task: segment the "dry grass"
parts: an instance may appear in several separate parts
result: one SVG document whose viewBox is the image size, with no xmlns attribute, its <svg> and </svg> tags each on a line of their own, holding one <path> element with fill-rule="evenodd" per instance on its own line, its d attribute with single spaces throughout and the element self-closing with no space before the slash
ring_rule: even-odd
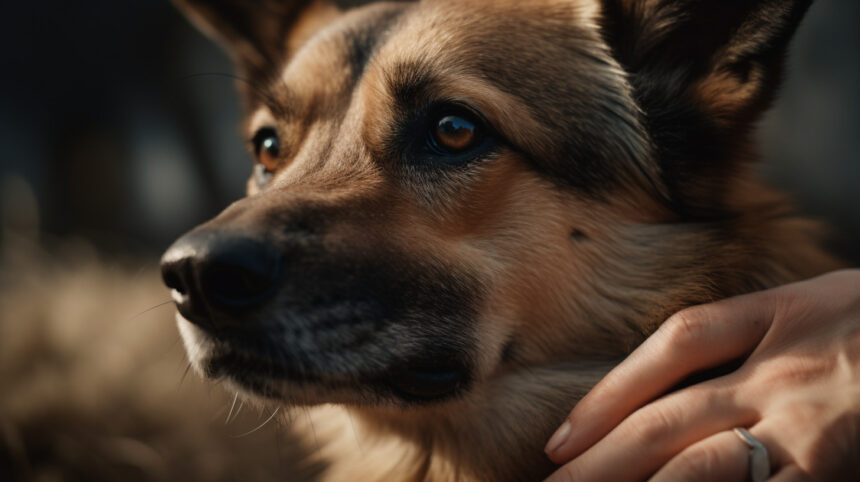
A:
<svg viewBox="0 0 860 482">
<path fill-rule="evenodd" d="M 320 468 L 298 464 L 297 459 L 306 448 L 277 427 L 283 419 L 241 439 L 234 437 L 258 425 L 269 413 L 246 407 L 236 421 L 224 424 L 233 398 L 221 388 L 208 385 L 192 373 L 183 379 L 187 364 L 173 319 L 174 308 L 169 304 L 155 307 L 170 298 L 159 282 L 156 260 L 105 264 L 85 246 L 62 246 L 50 255 L 22 242 L 8 242 L 0 262 L 0 472 L 2 480 L 124 480 L 260 481 L 310 479 Z"/>
</svg>

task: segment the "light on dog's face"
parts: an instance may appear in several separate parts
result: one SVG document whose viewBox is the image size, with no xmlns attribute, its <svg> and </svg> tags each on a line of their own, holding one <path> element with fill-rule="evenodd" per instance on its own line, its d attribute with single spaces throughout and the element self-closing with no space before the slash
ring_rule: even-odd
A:
<svg viewBox="0 0 860 482">
<path fill-rule="evenodd" d="M 283 105 L 259 105 L 249 126 L 256 163 L 254 181 L 258 190 L 182 240 L 165 257 L 165 278 L 190 295 L 180 308 L 182 332 L 196 367 L 210 377 L 221 379 L 257 395 L 300 403 L 334 402 L 401 406 L 444 402 L 464 396 L 499 364 L 511 327 L 489 326 L 481 313 L 490 274 L 492 247 L 476 249 L 460 237 L 489 238 L 491 232 L 505 226 L 468 226 L 468 231 L 451 237 L 444 232 L 474 215 L 496 220 L 505 203 L 488 202 L 477 188 L 474 195 L 459 199 L 450 194 L 454 182 L 463 183 L 482 169 L 517 170 L 507 139 L 495 127 L 500 117 L 483 93 L 448 92 L 435 86 L 417 106 L 406 103 L 370 114 L 374 101 L 390 106 L 397 101 L 387 85 L 375 85 L 392 66 L 388 61 L 368 66 L 367 79 L 343 74 L 343 37 L 351 38 L 358 27 L 350 26 L 307 42 L 273 85 L 271 98 L 287 98 Z M 442 211 L 415 196 L 419 188 L 444 206 L 458 207 L 448 223 L 436 225 Z M 262 272 L 257 259 L 274 259 L 277 252 L 278 269 Z M 240 309 L 231 294 L 210 287 L 236 287 L 242 292 Z M 253 245 L 266 256 L 248 256 L 244 247 Z M 520 179 L 514 176 L 495 188 L 515 185 Z M 240 282 L 229 282 L 230 273 L 241 273 Z M 477 330 L 484 330 L 480 346 L 475 340 Z M 214 273 L 222 282 L 203 281 Z M 374 136 L 373 128 L 383 129 L 382 136 Z M 319 81 L 318 72 L 332 72 Z"/>
<path fill-rule="evenodd" d="M 406 21 L 391 33 L 375 21 L 353 24 L 357 14 L 307 40 L 251 110 L 256 112 L 249 125 L 256 162 L 251 194 L 187 237 L 182 257 L 165 256 L 166 280 L 187 279 L 189 303 L 180 307 L 188 326 L 182 331 L 199 370 L 212 377 L 227 380 L 252 393 L 297 403 L 334 402 L 401 406 L 444 402 L 470 396 L 516 362 L 531 364 L 547 363 L 550 349 L 539 359 L 528 359 L 528 344 L 559 343 L 548 334 L 541 341 L 540 319 L 557 316 L 569 295 L 578 260 L 568 246 L 572 220 L 585 215 L 564 202 L 576 197 L 538 175 L 540 169 L 528 160 L 568 160 L 569 153 L 555 148 L 573 132 L 577 116 L 564 112 L 538 120 L 528 102 L 531 86 L 541 86 L 539 77 L 520 82 L 532 65 L 513 65 L 518 75 L 503 75 L 490 71 L 510 56 L 505 49 L 476 56 L 457 42 L 446 48 L 409 41 L 416 30 L 438 28 L 436 22 L 410 26 Z M 241 291 L 242 310 L 226 306 L 238 296 L 207 290 L 206 273 L 237 273 L 253 283 L 214 283 Z M 256 246 L 257 255 L 219 251 L 228 237 L 240 238 L 226 248 Z M 278 258 L 278 270 L 264 271 L 255 260 Z M 570 80 L 565 72 L 564 81 L 577 86 L 597 84 L 600 79 Z M 402 5 L 385 5 L 379 9 L 407 9 Z M 585 166 L 581 178 L 596 175 Z M 591 112 L 577 113 L 583 119 L 591 119 Z"/>
</svg>

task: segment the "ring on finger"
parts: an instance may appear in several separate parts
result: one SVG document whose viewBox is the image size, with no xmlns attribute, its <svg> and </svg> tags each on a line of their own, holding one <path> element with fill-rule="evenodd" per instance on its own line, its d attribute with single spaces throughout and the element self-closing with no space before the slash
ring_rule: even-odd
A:
<svg viewBox="0 0 860 482">
<path fill-rule="evenodd" d="M 753 482 L 765 482 L 770 476 L 771 469 L 769 456 L 767 448 L 758 440 L 751 435 L 746 429 L 738 427 L 734 429 L 735 434 L 745 443 L 749 446 L 749 479 Z"/>
</svg>

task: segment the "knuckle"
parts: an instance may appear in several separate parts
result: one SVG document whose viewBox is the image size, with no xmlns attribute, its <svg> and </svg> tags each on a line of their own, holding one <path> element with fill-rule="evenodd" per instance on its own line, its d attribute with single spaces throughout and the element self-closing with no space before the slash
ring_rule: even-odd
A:
<svg viewBox="0 0 860 482">
<path fill-rule="evenodd" d="M 776 307 L 775 312 L 774 323 L 780 325 L 788 323 L 797 318 L 801 314 L 807 313 L 811 307 L 815 304 L 815 299 L 804 290 L 797 286 L 786 286 L 784 290 L 780 291 L 777 295 L 771 294 Z"/>
<path fill-rule="evenodd" d="M 676 421 L 678 417 L 672 408 L 664 405 L 654 405 L 643 411 L 639 417 L 630 419 L 631 428 L 634 432 L 634 436 L 645 443 L 652 443 L 659 440 L 663 440 L 672 433 Z"/>
<path fill-rule="evenodd" d="M 710 446 L 697 446 L 690 450 L 688 454 L 679 461 L 677 468 L 678 479 L 683 480 L 696 480 L 701 479 L 714 472 L 724 458 L 722 454 L 714 447 Z"/>
<path fill-rule="evenodd" d="M 707 336 L 709 323 L 708 307 L 702 306 L 697 306 L 695 307 L 687 308 L 671 316 L 664 324 L 664 334 L 668 342 L 673 345 L 687 345 L 702 340 Z"/>
</svg>

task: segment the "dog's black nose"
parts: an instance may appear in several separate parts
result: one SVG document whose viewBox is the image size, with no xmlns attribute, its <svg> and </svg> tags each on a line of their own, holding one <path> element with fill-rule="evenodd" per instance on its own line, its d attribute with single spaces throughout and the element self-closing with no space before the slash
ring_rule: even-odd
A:
<svg viewBox="0 0 860 482">
<path fill-rule="evenodd" d="M 180 313 L 190 321 L 200 324 L 208 324 L 213 315 L 232 314 L 258 306 L 276 291 L 281 262 L 280 253 L 266 241 L 241 235 L 204 230 L 191 232 L 178 240 L 168 249 L 162 258 L 161 264 L 164 283 L 173 290 L 173 295 Z"/>
</svg>

